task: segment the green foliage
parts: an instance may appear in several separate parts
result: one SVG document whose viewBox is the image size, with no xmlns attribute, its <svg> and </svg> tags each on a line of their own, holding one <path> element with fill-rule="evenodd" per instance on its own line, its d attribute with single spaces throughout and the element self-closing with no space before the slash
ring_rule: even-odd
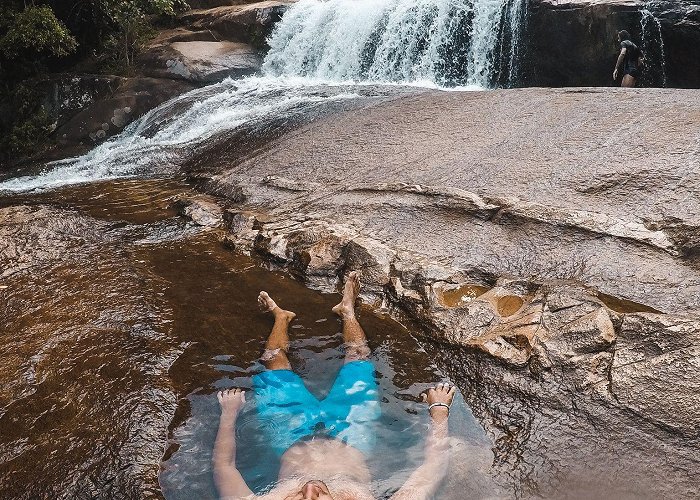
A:
<svg viewBox="0 0 700 500">
<path fill-rule="evenodd" d="M 41 94 L 29 82 L 50 70 L 64 70 L 85 57 L 88 67 L 94 68 L 96 62 L 104 70 L 114 73 L 131 73 L 137 53 L 154 34 L 153 23 L 171 17 L 188 8 L 184 0 L 0 0 L 0 164 L 37 151 L 47 140 L 55 126 L 42 106 Z"/>
<path fill-rule="evenodd" d="M 119 1 L 99 0 L 95 3 L 104 18 L 108 19 L 113 29 L 111 33 L 105 37 L 103 49 L 107 66 L 113 68 L 128 68 L 132 66 L 136 55 L 153 35 L 154 31 L 151 24 L 151 17 L 156 16 L 174 16 L 178 12 L 187 8 L 187 4 L 182 0 L 123 0 Z"/>
<path fill-rule="evenodd" d="M 77 43 L 75 39 L 68 31 L 63 23 L 57 19 L 52 10 L 46 6 L 30 6 L 23 11 L 13 15 L 10 11 L 9 21 L 6 25 L 7 30 L 0 39 L 0 52 L 7 60 L 13 60 L 19 57 L 34 58 L 48 55 L 58 57 L 66 56 L 76 49 Z"/>
<path fill-rule="evenodd" d="M 46 141 L 47 137 L 53 130 L 52 123 L 46 112 L 42 108 L 39 111 L 23 120 L 16 122 L 8 134 L 4 136 L 0 141 L 0 150 L 4 151 L 10 158 L 30 155 L 37 152 L 37 147 Z"/>
<path fill-rule="evenodd" d="M 8 97 L 12 107 L 13 118 L 0 137 L 0 150 L 2 154 L 3 160 L 29 155 L 36 152 L 40 144 L 45 143 L 47 136 L 53 131 L 53 124 L 49 116 L 41 106 L 40 93 L 32 85 L 20 84 L 13 88 Z"/>
</svg>

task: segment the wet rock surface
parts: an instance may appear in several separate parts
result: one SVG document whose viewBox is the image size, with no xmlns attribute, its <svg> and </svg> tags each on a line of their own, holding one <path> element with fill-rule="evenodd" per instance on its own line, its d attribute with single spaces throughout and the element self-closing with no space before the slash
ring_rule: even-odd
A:
<svg viewBox="0 0 700 500">
<path fill-rule="evenodd" d="M 196 192 L 188 184 L 176 180 L 132 179 L 93 183 L 0 199 L 0 454 L 0 498 L 215 498 L 210 456 L 220 412 L 214 390 L 234 384 L 248 386 L 270 326 L 270 317 L 258 310 L 256 296 L 262 286 L 287 307 L 300 313 L 293 327 L 294 343 L 289 357 L 314 392 L 325 390 L 344 361 L 338 323 L 330 309 L 340 297 L 310 292 L 299 283 L 223 248 L 213 228 L 222 222 L 233 224 L 239 213 L 223 211 L 223 201 Z M 406 328 L 360 307 L 379 374 L 386 420 L 378 431 L 381 450 L 374 456 L 372 488 L 381 499 L 390 495 L 422 461 L 423 431 L 429 419 L 418 393 L 444 376 Z M 494 498 L 498 490 L 488 475 L 492 454 L 482 430 L 458 395 L 450 421 L 455 436 L 449 478 L 439 495 L 446 500 L 461 500 L 466 487 L 473 499 Z M 275 461 L 253 431 L 259 428 L 247 415 L 239 420 L 240 440 L 239 466 L 255 491 L 263 491 L 276 474 Z M 365 259 L 383 248 L 368 240 L 357 244 L 355 259 Z M 321 241 L 317 236 L 296 232 L 300 242 Z M 313 258 L 331 262 L 320 245 Z M 389 463 L 383 458 L 397 448 L 403 452 Z"/>
<path fill-rule="evenodd" d="M 163 46 L 158 50 L 151 50 L 142 57 L 142 63 L 146 74 L 157 77 L 181 79 L 194 82 L 215 82 L 227 77 L 238 78 L 250 75 L 258 71 L 262 63 L 262 57 L 260 53 L 247 44 L 232 42 L 210 41 L 182 41 Z"/>
<path fill-rule="evenodd" d="M 490 276 L 513 275 L 531 278 L 575 278 L 607 294 L 670 313 L 691 312 L 699 310 L 700 275 L 695 260 L 698 220 L 696 156 L 698 112 L 690 102 L 699 97 L 695 91 L 525 90 L 464 93 L 425 92 L 355 111 L 351 110 L 314 121 L 274 140 L 262 151 L 227 168 L 226 144 L 206 150 L 197 161 L 218 173 L 209 185 L 219 193 L 237 193 L 236 201 L 245 200 L 244 206 L 263 207 L 273 215 L 302 214 L 304 218 L 348 225 L 391 248 L 414 252 L 461 269 L 479 269 Z M 659 129 L 675 139 L 671 142 L 659 137 Z"/>
<path fill-rule="evenodd" d="M 194 88 L 190 83 L 165 79 L 138 77 L 120 79 L 120 83 L 110 95 L 90 103 L 73 116 L 66 123 L 56 130 L 55 135 L 57 142 L 64 147 L 80 145 L 91 147 L 122 131 L 127 125 L 153 108 L 175 96 L 183 93 Z"/>
<path fill-rule="evenodd" d="M 190 29 L 197 30 L 206 29 L 214 33 L 218 39 L 248 43 L 261 48 L 265 45 L 265 39 L 269 34 L 275 22 L 279 20 L 286 9 L 292 4 L 294 0 L 267 0 L 260 2 L 242 2 L 238 5 L 224 5 L 211 8 L 195 9 L 187 12 L 180 17 L 181 22 Z"/>
<path fill-rule="evenodd" d="M 446 347 L 433 353 L 457 380 L 494 442 L 493 476 L 517 495 L 608 498 L 612 491 L 621 498 L 694 497 L 693 473 L 698 466 L 697 398 L 698 344 L 697 262 L 693 248 L 698 210 L 693 193 L 697 130 L 687 126 L 698 118 L 684 91 L 543 91 L 535 90 L 462 94 L 424 92 L 371 108 L 341 113 L 298 128 L 214 179 L 211 185 L 230 186 L 238 206 L 221 214 L 230 234 L 225 243 L 234 250 L 255 254 L 292 272 L 314 288 L 330 290 L 348 269 L 361 269 L 367 300 L 407 322 L 420 324 L 427 338 Z M 675 135 L 673 145 L 658 138 L 659 127 Z M 643 101 L 649 112 L 642 117 L 629 110 Z"/>
<path fill-rule="evenodd" d="M 138 57 L 137 63 L 141 72 L 145 75 L 157 78 L 165 78 L 188 81 L 196 85 L 219 81 L 227 77 L 240 78 L 257 72 L 262 64 L 263 52 L 251 45 L 244 34 L 231 40 L 223 38 L 214 33 L 206 23 L 199 23 L 198 27 L 190 29 L 182 27 L 161 32 Z"/>
</svg>

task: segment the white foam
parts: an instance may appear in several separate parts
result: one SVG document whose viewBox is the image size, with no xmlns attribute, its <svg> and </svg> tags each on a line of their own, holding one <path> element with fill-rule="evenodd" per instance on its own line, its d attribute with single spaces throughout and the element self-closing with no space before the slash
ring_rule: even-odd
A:
<svg viewBox="0 0 700 500">
<path fill-rule="evenodd" d="M 270 48 L 264 64 L 265 74 L 303 76 L 337 81 L 410 82 L 424 81 L 440 86 L 490 87 L 498 64 L 504 60 L 502 43 L 506 35 L 509 42 L 507 58 L 509 73 L 513 68 L 518 37 L 526 7 L 526 0 L 299 0 L 285 14 L 268 41 Z"/>
<path fill-rule="evenodd" d="M 0 183 L 0 191 L 16 192 L 57 187 L 64 185 L 172 171 L 176 169 L 175 163 L 184 156 L 188 149 L 195 147 L 213 136 L 265 118 L 283 116 L 329 102 L 359 98 L 358 94 L 339 90 L 327 93 L 319 92 L 315 86 L 301 85 L 293 79 L 279 78 L 248 78 L 236 81 L 228 80 L 178 97 L 149 112 L 119 135 L 96 147 L 85 155 L 48 164 L 45 171 L 37 175 L 20 177 Z M 182 111 L 173 113 L 182 106 Z"/>
</svg>

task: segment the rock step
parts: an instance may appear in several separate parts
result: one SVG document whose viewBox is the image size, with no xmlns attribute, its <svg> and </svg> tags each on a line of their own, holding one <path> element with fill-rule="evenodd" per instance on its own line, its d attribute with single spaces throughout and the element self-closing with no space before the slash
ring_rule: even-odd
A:
<svg viewBox="0 0 700 500">
<path fill-rule="evenodd" d="M 139 64 L 144 74 L 151 77 L 184 80 L 194 83 L 210 83 L 220 81 L 227 77 L 239 78 L 253 74 L 259 70 L 262 63 L 262 57 L 257 49 L 246 43 L 227 41 L 199 40 L 175 41 L 152 47 L 139 56 Z"/>
<path fill-rule="evenodd" d="M 211 32 L 220 40 L 234 41 L 250 43 L 257 47 L 265 46 L 265 40 L 273 26 L 292 2 L 288 0 L 269 0 L 261 2 L 223 6 L 205 9 L 197 9 L 186 12 L 180 16 L 180 21 L 192 31 L 206 30 Z"/>
<path fill-rule="evenodd" d="M 91 147 L 120 132 L 130 123 L 144 114 L 148 111 L 175 96 L 183 93 L 194 88 L 188 82 L 139 77 L 133 78 L 121 78 L 117 80 L 114 91 L 108 96 L 104 96 L 86 106 L 75 114 L 56 130 L 55 136 L 58 143 L 69 146 L 82 145 Z M 81 78 L 92 79 L 92 75 L 86 75 Z M 73 78 L 76 86 L 80 78 Z"/>
</svg>

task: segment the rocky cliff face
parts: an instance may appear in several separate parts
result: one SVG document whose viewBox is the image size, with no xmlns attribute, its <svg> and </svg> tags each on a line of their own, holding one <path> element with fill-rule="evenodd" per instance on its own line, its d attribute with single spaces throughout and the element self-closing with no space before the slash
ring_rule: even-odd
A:
<svg viewBox="0 0 700 500">
<path fill-rule="evenodd" d="M 700 68 L 696 60 L 693 47 L 697 47 L 700 42 L 700 6 L 691 1 L 597 0 L 530 0 L 528 26 L 523 42 L 526 47 L 527 54 L 524 66 L 523 83 L 529 86 L 613 86 L 612 73 L 619 50 L 616 40 L 617 32 L 624 29 L 630 32 L 636 43 L 642 44 L 642 11 L 646 10 L 658 20 L 663 40 L 663 50 L 665 54 L 668 86 L 696 88 L 700 86 Z M 661 52 L 661 41 L 654 32 L 649 40 L 653 50 Z M 651 61 L 656 65 L 646 71 L 660 73 L 660 61 Z M 656 78 L 655 85 L 661 85 L 662 79 Z"/>
<path fill-rule="evenodd" d="M 689 0 L 653 0 L 646 3 L 646 7 L 659 19 L 663 33 L 668 71 L 669 85 L 688 88 L 700 88 L 700 66 L 697 55 L 700 44 L 700 5 L 697 1 Z"/>
</svg>

